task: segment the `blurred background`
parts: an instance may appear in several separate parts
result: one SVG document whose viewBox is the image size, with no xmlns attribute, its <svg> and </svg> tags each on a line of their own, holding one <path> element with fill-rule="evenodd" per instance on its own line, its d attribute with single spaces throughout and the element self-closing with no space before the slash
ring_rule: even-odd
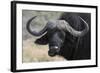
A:
<svg viewBox="0 0 100 73">
<path fill-rule="evenodd" d="M 63 12 L 58 12 L 46 11 L 42 11 L 28 10 L 23 10 L 22 13 L 22 27 L 23 25 L 22 29 L 23 33 L 22 32 L 23 44 L 23 55 L 22 53 L 23 62 L 27 63 L 30 62 L 43 62 L 47 61 L 45 62 L 50 61 L 62 61 L 65 59 L 59 56 L 52 57 L 48 56 L 48 52 L 49 48 L 48 50 L 48 45 L 38 45 L 33 42 L 38 38 L 40 37 L 36 37 L 30 34 L 26 29 L 26 25 L 29 19 L 35 16 L 37 16 L 31 23 L 31 27 L 30 27 L 32 30 L 39 31 L 44 27 L 49 20 L 55 20 L 59 18 Z"/>
</svg>

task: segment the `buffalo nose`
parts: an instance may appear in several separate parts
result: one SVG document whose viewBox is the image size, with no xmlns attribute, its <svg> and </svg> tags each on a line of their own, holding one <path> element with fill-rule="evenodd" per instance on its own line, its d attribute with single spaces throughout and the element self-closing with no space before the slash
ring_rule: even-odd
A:
<svg viewBox="0 0 100 73">
<path fill-rule="evenodd" d="M 50 50 L 48 51 L 48 55 L 53 57 L 54 56 L 59 52 L 59 48 L 56 46 L 50 47 Z"/>
</svg>

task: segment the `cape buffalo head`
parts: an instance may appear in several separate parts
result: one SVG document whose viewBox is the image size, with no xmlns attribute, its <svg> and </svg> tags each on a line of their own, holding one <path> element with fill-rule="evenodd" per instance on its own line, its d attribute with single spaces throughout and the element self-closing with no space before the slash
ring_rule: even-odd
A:
<svg viewBox="0 0 100 73">
<path fill-rule="evenodd" d="M 33 31 L 30 29 L 30 25 L 31 21 L 37 17 L 38 16 L 33 17 L 30 19 L 29 20 L 27 23 L 27 28 L 28 32 L 35 36 L 39 36 L 43 35 L 43 36 L 35 41 L 35 43 L 45 45 L 45 44 L 49 44 L 49 51 L 48 52 L 49 56 L 54 56 L 58 54 L 59 54 L 59 52 L 61 48 L 64 44 L 63 44 L 65 40 L 66 35 L 67 37 L 66 32 L 68 32 L 72 35 L 76 37 L 82 37 L 83 36 L 88 32 L 89 28 L 88 23 L 87 25 L 86 21 L 84 21 L 79 15 L 78 17 L 80 20 L 84 22 L 85 29 L 84 27 L 84 29 L 80 31 L 76 30 L 72 27 L 70 25 L 67 21 L 63 20 L 54 20 L 48 21 L 45 27 L 40 31 L 39 32 Z M 42 34 L 47 33 L 44 35 Z"/>
</svg>

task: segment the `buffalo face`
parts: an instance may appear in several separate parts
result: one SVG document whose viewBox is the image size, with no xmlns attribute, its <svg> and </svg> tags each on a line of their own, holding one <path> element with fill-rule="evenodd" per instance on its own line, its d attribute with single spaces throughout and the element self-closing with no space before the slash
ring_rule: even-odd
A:
<svg viewBox="0 0 100 73">
<path fill-rule="evenodd" d="M 49 51 L 48 52 L 49 56 L 55 56 L 57 53 L 58 55 L 61 48 L 62 44 L 63 45 L 65 37 L 65 32 L 64 31 L 57 28 L 53 29 L 49 29 L 47 33 L 48 37 Z"/>
</svg>

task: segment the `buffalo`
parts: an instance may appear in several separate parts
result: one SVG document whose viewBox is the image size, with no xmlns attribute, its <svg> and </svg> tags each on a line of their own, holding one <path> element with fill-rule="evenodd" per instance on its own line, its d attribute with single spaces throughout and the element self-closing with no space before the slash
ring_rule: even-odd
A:
<svg viewBox="0 0 100 73">
<path fill-rule="evenodd" d="M 65 59 L 70 60 L 75 60 L 86 59 L 90 59 L 90 14 L 88 13 L 76 13 L 66 12 L 62 14 L 59 19 L 53 20 L 49 20 L 46 24 L 44 28 L 40 31 L 39 32 L 33 31 L 31 30 L 30 25 L 32 21 L 33 20 L 38 16 L 35 16 L 28 20 L 27 25 L 26 27 L 29 33 L 37 37 L 37 36 L 41 36 L 42 34 L 42 37 L 41 37 L 37 39 L 36 39 L 35 43 L 40 45 L 44 45 L 48 44 L 49 48 L 48 55 L 52 57 L 56 55 L 59 55 L 64 57 Z"/>
</svg>

